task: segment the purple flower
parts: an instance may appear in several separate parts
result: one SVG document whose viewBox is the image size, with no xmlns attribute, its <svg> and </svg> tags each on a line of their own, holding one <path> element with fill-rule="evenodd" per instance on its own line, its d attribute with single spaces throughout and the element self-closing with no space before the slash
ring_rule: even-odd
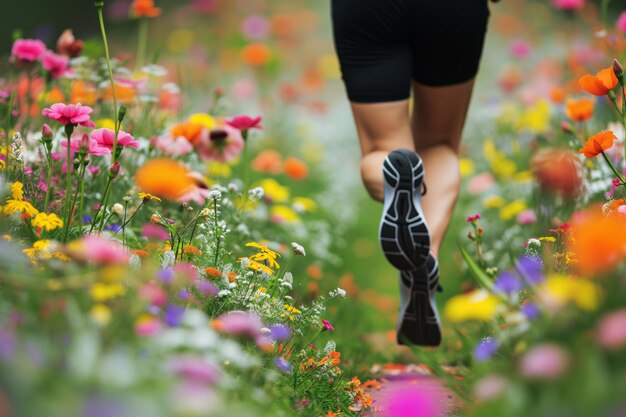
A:
<svg viewBox="0 0 626 417">
<path fill-rule="evenodd" d="M 220 379 L 220 374 L 217 368 L 211 363 L 204 358 L 185 355 L 171 358 L 167 364 L 167 368 L 176 374 L 194 382 L 211 384 L 216 382 Z"/>
<path fill-rule="evenodd" d="M 198 279 L 196 282 L 196 287 L 201 294 L 205 296 L 216 296 L 218 292 L 218 289 L 213 282 L 210 281 L 205 279 Z"/>
<path fill-rule="evenodd" d="M 276 341 L 281 340 L 286 340 L 290 338 L 291 334 L 291 330 L 288 325 L 278 324 L 276 325 L 270 326 L 271 333 L 270 334 L 271 338 Z"/>
<path fill-rule="evenodd" d="M 168 326 L 175 327 L 179 326 L 181 322 L 185 309 L 182 307 L 173 304 L 169 304 L 166 309 L 163 317 L 164 321 Z"/>
<path fill-rule="evenodd" d="M 17 347 L 16 340 L 12 332 L 6 329 L 0 327 L 0 360 L 9 362 L 13 360 Z"/>
<path fill-rule="evenodd" d="M 189 299 L 190 295 L 189 291 L 188 290 L 183 288 L 184 289 L 181 289 L 178 295 L 178 298 L 182 300 L 186 300 Z"/>
<path fill-rule="evenodd" d="M 335 330 L 331 323 L 327 320 L 322 319 L 323 329 L 323 331 L 331 331 Z"/>
<path fill-rule="evenodd" d="M 543 265 L 541 261 L 538 257 L 522 256 L 517 263 L 517 268 L 524 278 L 529 284 L 536 284 L 542 282 L 545 278 L 543 271 Z"/>
<path fill-rule="evenodd" d="M 92 217 L 88 215 L 84 215 L 82 218 L 82 222 L 86 224 L 90 223 L 94 220 L 93 219 Z"/>
<path fill-rule="evenodd" d="M 106 227 L 106 230 L 111 230 L 109 231 L 118 232 L 120 229 L 121 231 L 121 226 L 118 224 L 111 224 Z"/>
<path fill-rule="evenodd" d="M 474 356 L 476 360 L 481 362 L 489 359 L 494 356 L 497 352 L 500 346 L 499 342 L 491 337 L 486 337 L 479 342 L 475 348 L 474 352 Z"/>
<path fill-rule="evenodd" d="M 502 271 L 498 276 L 494 284 L 494 291 L 509 294 L 517 292 L 522 289 L 522 284 L 517 276 L 507 271 Z"/>
<path fill-rule="evenodd" d="M 166 268 L 159 271 L 156 276 L 160 281 L 166 284 L 170 284 L 173 281 L 174 277 L 174 271 L 170 268 Z"/>
<path fill-rule="evenodd" d="M 540 311 L 536 304 L 529 302 L 522 305 L 521 310 L 522 314 L 524 314 L 527 318 L 532 320 L 536 318 L 540 315 Z"/>
<path fill-rule="evenodd" d="M 279 358 L 275 358 L 274 363 L 281 371 L 286 372 L 290 372 L 292 368 L 291 364 L 283 357 L 277 357 Z"/>
</svg>

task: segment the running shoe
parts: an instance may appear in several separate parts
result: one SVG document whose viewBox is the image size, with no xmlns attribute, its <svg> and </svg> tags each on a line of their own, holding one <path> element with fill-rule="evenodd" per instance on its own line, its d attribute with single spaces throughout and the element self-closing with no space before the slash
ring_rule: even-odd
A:
<svg viewBox="0 0 626 417">
<path fill-rule="evenodd" d="M 384 161 L 383 167 L 384 189 L 384 205 L 379 230 L 379 238 L 382 249 L 388 261 L 400 271 L 415 270 L 424 264 L 429 255 L 430 243 L 430 234 L 421 207 L 421 191 L 423 187 L 424 171 L 422 160 L 416 153 L 407 149 L 398 149 L 391 152 Z"/>
<path fill-rule="evenodd" d="M 397 324 L 397 340 L 399 344 L 411 344 L 423 346 L 438 346 L 441 342 L 441 326 L 435 298 L 435 294 L 442 291 L 439 281 L 439 273 L 438 260 L 430 253 L 425 264 L 413 271 L 400 271 L 400 282 L 401 300 L 400 311 Z"/>
</svg>

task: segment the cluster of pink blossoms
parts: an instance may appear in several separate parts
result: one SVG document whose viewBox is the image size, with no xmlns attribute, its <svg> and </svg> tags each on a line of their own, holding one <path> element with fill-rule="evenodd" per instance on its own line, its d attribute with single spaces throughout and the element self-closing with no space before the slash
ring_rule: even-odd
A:
<svg viewBox="0 0 626 417">
<path fill-rule="evenodd" d="M 39 61 L 46 70 L 50 73 L 53 78 L 56 78 L 72 74 L 72 70 L 69 66 L 69 56 L 58 54 L 53 51 L 47 49 L 44 43 L 40 40 L 28 39 L 18 39 L 13 43 L 12 50 L 12 56 L 20 62 L 32 63 Z"/>
</svg>

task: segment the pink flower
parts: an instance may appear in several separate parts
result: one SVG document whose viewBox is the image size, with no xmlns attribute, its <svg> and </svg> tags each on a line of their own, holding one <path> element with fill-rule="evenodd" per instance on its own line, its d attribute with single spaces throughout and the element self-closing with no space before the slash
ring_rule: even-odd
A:
<svg viewBox="0 0 626 417">
<path fill-rule="evenodd" d="M 239 100 L 245 100 L 253 98 L 257 93 L 257 85 L 252 80 L 248 79 L 240 79 L 235 82 L 232 87 L 232 92 L 234 97 Z"/>
<path fill-rule="evenodd" d="M 12 55 L 23 61 L 33 62 L 39 60 L 42 55 L 46 50 L 46 46 L 43 42 L 39 40 L 25 39 L 18 39 L 13 43 L 12 50 Z"/>
<path fill-rule="evenodd" d="M 167 155 L 175 156 L 187 154 L 193 151 L 193 146 L 188 140 L 183 137 L 178 137 L 174 138 L 169 136 L 160 136 L 155 138 L 154 142 L 154 146 L 162 152 Z"/>
<path fill-rule="evenodd" d="M 233 118 L 229 120 L 226 120 L 227 125 L 233 127 L 242 131 L 246 131 L 252 129 L 263 129 L 260 125 L 262 119 L 261 115 L 255 118 L 245 115 L 241 115 Z"/>
<path fill-rule="evenodd" d="M 110 154 L 111 150 L 98 144 L 94 139 L 90 138 L 89 141 L 88 154 L 97 156 L 101 156 Z M 80 152 L 81 140 L 82 140 L 81 135 L 76 135 L 71 138 L 70 143 L 70 149 L 76 153 Z M 61 140 L 61 146 L 67 149 L 67 139 Z"/>
<path fill-rule="evenodd" d="M 102 147 L 108 148 L 112 153 L 114 142 L 115 137 L 115 133 L 113 130 L 106 128 L 100 128 L 92 131 L 91 136 Z M 139 148 L 139 142 L 134 141 L 133 136 L 125 132 L 120 130 L 118 133 L 118 138 L 117 145 L 125 147 L 128 146 L 135 148 Z"/>
<path fill-rule="evenodd" d="M 565 350 L 559 346 L 554 344 L 542 344 L 534 347 L 521 358 L 519 365 L 519 369 L 522 376 L 531 379 L 539 379 L 546 380 L 555 379 L 562 375 L 569 363 L 569 356 Z"/>
<path fill-rule="evenodd" d="M 495 179 L 491 173 L 485 172 L 486 173 L 479 174 L 470 179 L 467 188 L 470 194 L 477 195 L 481 193 L 491 187 L 495 184 Z"/>
<path fill-rule="evenodd" d="M 139 318 L 135 324 L 135 331 L 138 335 L 143 336 L 152 336 L 158 334 L 162 330 L 163 326 L 161 322 L 157 318 L 150 316 L 145 316 Z"/>
<path fill-rule="evenodd" d="M 187 203 L 193 201 L 199 205 L 204 205 L 209 196 L 211 192 L 208 188 L 196 186 L 190 188 L 187 192 L 176 200 L 180 203 Z"/>
<path fill-rule="evenodd" d="M 522 39 L 518 39 L 511 42 L 509 46 L 509 50 L 511 54 L 515 57 L 520 59 L 525 58 L 531 53 L 531 48 L 528 42 Z"/>
<path fill-rule="evenodd" d="M 466 221 L 469 223 L 475 222 L 481 218 L 480 214 L 476 213 L 478 214 L 472 215 L 467 216 Z"/>
<path fill-rule="evenodd" d="M 503 394 L 508 388 L 509 383 L 507 379 L 501 376 L 495 375 L 490 375 L 479 380 L 475 385 L 474 390 L 475 398 L 481 401 L 488 401 L 496 398 Z"/>
<path fill-rule="evenodd" d="M 443 387 L 425 387 L 418 384 L 409 386 L 410 382 L 398 383 L 400 385 L 397 389 L 390 393 L 389 397 L 384 400 L 382 406 L 383 409 L 382 416 L 387 417 L 407 416 L 418 417 L 436 417 L 441 415 L 444 411 L 442 405 L 437 401 L 437 397 L 432 393 L 438 390 L 443 390 Z"/>
<path fill-rule="evenodd" d="M 256 40 L 265 38 L 269 32 L 269 24 L 267 19 L 262 16 L 257 16 L 255 15 L 247 17 L 242 23 L 242 27 L 241 28 L 243 33 L 247 38 Z"/>
<path fill-rule="evenodd" d="M 71 73 L 73 71 L 68 67 L 69 63 L 69 57 L 62 55 L 55 54 L 54 52 L 48 50 L 43 53 L 41 58 L 42 64 L 45 69 L 50 72 L 52 78 L 57 78 Z"/>
<path fill-rule="evenodd" d="M 626 346 L 626 309 L 621 309 L 605 316 L 600 320 L 597 331 L 598 335 L 598 341 L 601 346 L 608 349 L 617 349 Z"/>
<path fill-rule="evenodd" d="M 142 226 L 142 235 L 148 239 L 150 239 L 162 241 L 170 238 L 170 234 L 168 232 L 165 228 L 161 226 L 156 224 L 149 223 Z"/>
<path fill-rule="evenodd" d="M 167 295 L 163 289 L 158 285 L 154 283 L 147 283 L 139 288 L 138 294 L 140 299 L 148 302 L 150 305 L 162 307 L 167 303 Z"/>
<path fill-rule="evenodd" d="M 220 377 L 220 373 L 214 364 L 213 364 L 204 358 L 188 355 L 182 355 L 178 356 L 172 357 L 167 361 L 167 368 L 172 372 L 189 380 L 199 383 L 206 383 L 210 384 L 218 381 Z"/>
<path fill-rule="evenodd" d="M 261 318 L 255 313 L 235 310 L 222 315 L 213 321 L 213 327 L 220 332 L 233 335 L 247 335 L 252 338 L 256 338 L 260 336 L 263 325 Z"/>
<path fill-rule="evenodd" d="M 331 323 L 327 320 L 322 319 L 323 329 L 324 327 L 323 331 L 331 331 L 335 330 Z"/>
<path fill-rule="evenodd" d="M 561 10 L 565 10 L 569 11 L 581 9 L 584 5 L 585 4 L 585 0 L 552 0 L 552 3 L 554 7 Z"/>
<path fill-rule="evenodd" d="M 75 242 L 70 245 L 70 249 L 80 256 L 81 258 L 90 263 L 99 265 L 102 264 L 108 265 L 113 264 L 126 264 L 128 260 L 128 256 L 123 246 L 118 242 L 114 240 L 110 240 L 96 235 L 88 235 L 79 241 Z"/>
<path fill-rule="evenodd" d="M 616 25 L 617 29 L 626 34 L 626 10 L 620 14 L 620 15 L 616 23 Z"/>
<path fill-rule="evenodd" d="M 85 106 L 81 106 L 81 104 L 72 104 L 68 105 L 61 103 L 55 103 L 49 108 L 47 108 L 42 111 L 42 115 L 48 117 L 53 120 L 55 120 L 64 125 L 70 124 L 91 127 L 95 127 L 95 124 L 90 119 L 90 115 L 93 111 L 92 107 Z"/>
<path fill-rule="evenodd" d="M 205 161 L 217 161 L 226 162 L 235 159 L 243 149 L 245 143 L 239 130 L 230 126 L 222 126 L 214 128 L 209 131 L 206 130 L 201 134 L 196 143 L 196 149 L 201 159 Z"/>
<path fill-rule="evenodd" d="M 537 218 L 535 213 L 532 209 L 528 209 L 523 211 L 518 215 L 516 220 L 518 224 L 531 224 L 536 222 Z"/>
</svg>

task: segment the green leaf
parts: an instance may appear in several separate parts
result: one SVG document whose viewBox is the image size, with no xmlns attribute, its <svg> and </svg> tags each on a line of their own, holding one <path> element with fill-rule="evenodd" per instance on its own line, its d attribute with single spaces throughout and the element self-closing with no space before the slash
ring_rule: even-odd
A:
<svg viewBox="0 0 626 417">
<path fill-rule="evenodd" d="M 467 251 L 463 246 L 459 246 L 460 252 L 468 266 L 469 270 L 480 285 L 489 290 L 492 290 L 493 286 L 493 283 L 489 276 L 484 272 Z"/>
</svg>

